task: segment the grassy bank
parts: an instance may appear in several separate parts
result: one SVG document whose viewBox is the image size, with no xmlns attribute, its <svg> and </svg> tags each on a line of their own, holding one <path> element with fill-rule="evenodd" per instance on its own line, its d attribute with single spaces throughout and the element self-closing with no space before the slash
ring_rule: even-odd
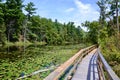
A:
<svg viewBox="0 0 120 80">
<path fill-rule="evenodd" d="M 5 45 L 3 45 L 4 47 L 18 46 L 21 47 L 21 46 L 29 46 L 29 45 L 45 45 L 46 43 L 45 42 L 29 42 L 29 41 L 26 41 L 26 42 L 5 42 Z M 2 46 L 2 45 L 1 46 Z"/>
<path fill-rule="evenodd" d="M 6 80 L 9 79 L 15 79 L 19 77 L 21 73 L 28 74 L 29 74 L 37 70 L 44 69 L 51 66 L 59 64 L 61 64 L 67 60 L 72 56 L 81 48 L 86 47 L 85 45 L 81 44 L 78 44 L 74 45 L 58 46 L 46 46 L 32 47 L 28 47 L 28 49 L 24 52 L 26 53 L 18 51 L 8 52 L 10 53 L 1 52 L 0 55 L 4 54 L 9 55 L 9 56 L 4 58 L 5 59 L 0 58 L 0 79 Z M 49 70 L 48 72 L 42 73 L 37 76 L 32 76 L 34 77 L 28 79 L 32 80 L 31 79 L 35 80 L 34 79 L 38 80 L 42 79 L 49 74 Z M 12 56 L 11 58 L 10 56 L 11 54 Z"/>
</svg>

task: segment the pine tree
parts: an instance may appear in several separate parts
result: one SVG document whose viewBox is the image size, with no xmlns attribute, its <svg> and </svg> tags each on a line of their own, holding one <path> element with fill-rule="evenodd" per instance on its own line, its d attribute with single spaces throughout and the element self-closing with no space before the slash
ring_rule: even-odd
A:
<svg viewBox="0 0 120 80">
<path fill-rule="evenodd" d="M 19 37 L 20 33 L 21 35 L 22 29 L 22 24 L 24 19 L 24 15 L 22 11 L 23 5 L 22 4 L 22 0 L 6 0 L 4 14 L 6 16 L 4 16 L 6 28 L 6 32 L 8 41 L 18 41 Z"/>
<path fill-rule="evenodd" d="M 30 2 L 26 5 L 25 9 L 27 12 L 27 16 L 29 21 L 30 19 L 30 17 L 35 13 L 37 12 L 35 12 L 36 8 L 33 7 L 35 6 L 33 2 Z"/>
<path fill-rule="evenodd" d="M 6 38 L 5 31 L 6 29 L 4 23 L 4 11 L 3 13 L 4 9 L 4 3 L 2 3 L 2 0 L 0 0 L 0 43 L 5 44 Z"/>
</svg>

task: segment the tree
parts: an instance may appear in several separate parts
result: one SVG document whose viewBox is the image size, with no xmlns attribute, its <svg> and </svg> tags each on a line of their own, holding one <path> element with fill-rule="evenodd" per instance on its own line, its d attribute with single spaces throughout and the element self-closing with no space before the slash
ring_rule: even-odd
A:
<svg viewBox="0 0 120 80">
<path fill-rule="evenodd" d="M 7 37 L 7 40 L 11 42 L 22 41 L 24 36 L 24 40 L 25 42 L 25 38 L 29 41 L 33 42 L 36 41 L 44 41 L 48 44 L 52 44 L 56 45 L 66 43 L 66 42 L 71 43 L 77 43 L 81 41 L 82 41 L 82 34 L 83 32 L 81 28 L 79 27 L 76 28 L 74 24 L 74 22 L 70 22 L 66 24 L 64 24 L 60 23 L 57 19 L 54 21 L 52 21 L 51 19 L 43 18 L 42 18 L 39 16 L 32 15 L 35 13 L 36 8 L 33 7 L 35 6 L 32 2 L 28 3 L 25 7 L 26 12 L 27 10 L 27 18 L 25 15 L 22 11 L 23 6 L 24 7 L 22 3 L 22 0 L 6 0 L 4 3 L 0 2 L 0 35 L 0 43 L 3 42 L 1 43 L 5 42 L 5 38 Z M 26 26 L 29 26 L 27 29 Z M 27 35 L 26 33 L 27 31 Z"/>
<path fill-rule="evenodd" d="M 119 13 L 118 9 L 120 6 L 120 4 L 118 4 L 120 1 L 120 0 L 112 0 L 107 3 L 110 4 L 110 12 L 109 13 L 113 16 L 113 20 L 115 15 L 116 16 L 116 20 L 115 21 L 117 29 L 118 27 L 118 32 L 120 32 L 119 23 L 119 19 L 118 21 L 119 16 L 118 13 Z"/>
<path fill-rule="evenodd" d="M 102 23 L 102 28 L 104 25 L 104 24 L 106 17 L 106 4 L 105 6 L 106 2 L 105 0 L 99 0 L 97 3 L 98 7 L 99 5 L 100 11 L 100 16 L 99 21 L 101 25 Z"/>
<path fill-rule="evenodd" d="M 6 38 L 5 31 L 6 29 L 4 23 L 4 3 L 2 3 L 2 0 L 0 0 L 0 43 L 5 44 Z"/>
<path fill-rule="evenodd" d="M 108 11 L 108 15 L 112 17 L 113 23 L 114 24 L 116 24 L 116 28 L 114 27 L 117 31 L 119 34 L 119 13 L 120 3 L 119 5 L 120 0 L 107 0 L 107 3 L 109 6 L 110 11 Z M 110 17 L 109 16 L 109 18 L 110 18 Z M 113 24 L 113 26 L 114 26 L 114 25 Z"/>
<path fill-rule="evenodd" d="M 110 36 L 115 34 L 117 30 L 118 33 L 119 31 L 119 22 L 118 15 L 119 17 L 118 12 L 119 14 L 118 9 L 120 7 L 120 3 L 119 5 L 120 0 L 99 0 L 97 3 L 98 7 L 99 5 L 100 11 L 100 17 L 99 21 L 101 26 L 107 27 L 108 35 Z M 106 25 L 106 18 L 110 19 L 109 20 L 107 24 L 109 25 Z M 100 27 L 100 28 L 102 32 L 102 27 Z"/>
<path fill-rule="evenodd" d="M 78 39 L 77 40 L 79 44 L 81 42 L 82 44 L 83 40 L 84 34 L 85 33 L 79 25 L 76 30 L 76 32 Z"/>
<path fill-rule="evenodd" d="M 33 7 L 35 6 L 33 2 L 30 2 L 26 5 L 25 10 L 26 10 L 28 14 L 27 15 L 29 21 L 30 19 L 30 17 L 35 13 L 37 12 L 35 12 L 36 8 Z"/>
<path fill-rule="evenodd" d="M 120 4 L 120 0 L 116 0 L 116 9 L 117 7 L 116 12 L 117 13 L 116 15 L 117 19 L 116 17 L 117 21 L 118 33 L 120 33 L 119 20 L 119 14 Z"/>
<path fill-rule="evenodd" d="M 6 32 L 8 41 L 18 41 L 19 40 L 19 36 L 22 32 L 22 25 L 24 18 L 24 14 L 22 12 L 23 5 L 22 4 L 22 0 L 6 0 L 5 5 L 4 13 L 4 17 L 6 28 Z"/>
<path fill-rule="evenodd" d="M 91 22 L 87 21 L 84 23 L 82 23 L 82 26 L 87 27 L 88 31 L 88 40 L 93 43 L 95 44 L 98 43 L 98 38 L 99 26 L 99 22 L 95 21 Z"/>
</svg>

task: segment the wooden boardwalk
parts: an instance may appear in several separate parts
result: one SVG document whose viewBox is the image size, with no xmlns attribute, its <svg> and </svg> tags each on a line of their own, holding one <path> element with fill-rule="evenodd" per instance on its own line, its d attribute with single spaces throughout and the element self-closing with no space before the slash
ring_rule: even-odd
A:
<svg viewBox="0 0 120 80">
<path fill-rule="evenodd" d="M 99 78 L 97 66 L 97 61 L 96 63 L 97 59 L 97 54 L 95 53 L 96 51 L 96 49 L 94 50 L 82 59 L 82 60 L 78 65 L 77 69 L 72 79 L 73 80 L 99 80 Z"/>
<path fill-rule="evenodd" d="M 95 45 L 82 49 L 72 57 L 63 64 L 60 66 L 45 78 L 44 80 L 120 80 L 119 78 L 112 69 L 104 58 L 100 51 L 100 49 L 96 46 Z M 107 76 L 109 77 L 105 77 L 105 75 Z M 107 74 L 104 74 L 105 73 Z"/>
</svg>

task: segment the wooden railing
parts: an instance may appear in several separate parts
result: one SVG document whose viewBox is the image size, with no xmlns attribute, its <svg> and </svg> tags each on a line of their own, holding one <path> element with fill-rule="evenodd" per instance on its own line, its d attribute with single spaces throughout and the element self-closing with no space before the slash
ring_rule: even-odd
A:
<svg viewBox="0 0 120 80">
<path fill-rule="evenodd" d="M 100 80 L 114 80 L 120 80 L 118 76 L 116 75 L 112 69 L 104 58 L 99 49 L 98 47 L 98 62 L 97 60 L 98 64 L 98 67 Z M 108 76 L 107 79 L 106 79 L 105 74 L 103 73 L 107 72 L 107 75 L 106 76 Z"/>
<path fill-rule="evenodd" d="M 64 77 L 64 80 L 68 80 L 68 79 L 70 76 L 74 71 L 75 70 L 76 70 L 77 65 L 83 57 L 89 53 L 91 51 L 96 48 L 96 45 L 95 45 L 88 47 L 84 49 L 82 49 L 72 57 L 64 63 L 61 65 L 55 70 L 44 79 L 45 80 L 58 80 L 63 77 Z"/>
</svg>

